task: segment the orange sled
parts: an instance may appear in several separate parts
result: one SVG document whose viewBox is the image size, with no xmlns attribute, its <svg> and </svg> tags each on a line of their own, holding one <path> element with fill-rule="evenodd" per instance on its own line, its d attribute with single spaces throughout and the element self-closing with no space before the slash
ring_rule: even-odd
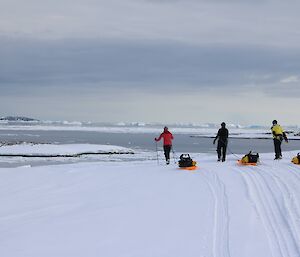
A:
<svg viewBox="0 0 300 257">
<path fill-rule="evenodd" d="M 244 163 L 240 160 L 238 160 L 237 163 L 238 165 L 247 166 L 257 166 L 257 163 Z"/>
<path fill-rule="evenodd" d="M 196 170 L 199 168 L 196 166 L 192 166 L 190 167 L 181 167 L 178 169 L 185 170 Z"/>
</svg>

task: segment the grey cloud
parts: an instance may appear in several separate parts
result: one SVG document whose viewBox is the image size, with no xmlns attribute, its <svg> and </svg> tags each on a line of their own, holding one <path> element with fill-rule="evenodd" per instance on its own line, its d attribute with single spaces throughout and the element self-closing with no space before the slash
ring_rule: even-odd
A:
<svg viewBox="0 0 300 257">
<path fill-rule="evenodd" d="M 212 86 L 221 88 L 232 87 L 241 87 L 252 84 L 262 87 L 280 80 L 280 78 L 289 76 L 300 70 L 299 53 L 294 50 L 286 50 L 249 46 L 227 46 L 221 45 L 195 46 L 170 42 L 135 42 L 125 41 L 121 42 L 103 41 L 66 40 L 58 41 L 23 41 L 19 42 L 2 39 L 0 51 L 0 87 L 13 89 L 27 86 L 48 87 L 60 85 L 76 87 L 87 85 L 100 88 L 105 86 L 128 87 L 137 87 L 144 91 L 149 85 L 153 88 L 179 88 L 183 86 L 201 90 Z"/>
<path fill-rule="evenodd" d="M 196 44 L 211 43 L 217 42 L 226 43 L 274 45 L 286 47 L 294 46 L 299 47 L 300 35 L 294 32 L 299 29 L 299 16 L 298 11 L 300 7 L 299 1 L 259 0 L 243 0 L 217 0 L 193 1 L 189 0 L 169 1 L 117 0 L 110 1 L 104 0 L 80 0 L 68 1 L 46 0 L 42 1 L 30 0 L 23 4 L 16 0 L 0 2 L 0 14 L 1 18 L 0 29 L 0 34 L 11 36 L 29 35 L 34 38 L 69 38 L 73 37 L 107 39 L 131 39 L 174 40 Z"/>
<path fill-rule="evenodd" d="M 42 115 L 46 113 L 56 116 L 75 115 L 81 111 L 84 118 L 87 112 L 97 116 L 100 110 L 106 110 L 107 120 L 111 118 L 112 110 L 125 110 L 118 116 L 118 120 L 126 116 L 129 110 L 139 111 L 142 118 L 146 112 L 156 121 L 160 108 L 167 109 L 169 105 L 162 93 L 166 92 L 174 104 L 173 120 L 178 119 L 178 113 L 189 104 L 191 110 L 201 109 L 207 120 L 225 114 L 244 116 L 243 106 L 246 114 L 254 98 L 249 99 L 249 92 L 256 98 L 255 107 L 251 116 L 265 116 L 274 112 L 272 102 L 276 96 L 289 107 L 288 115 L 292 121 L 295 116 L 290 113 L 291 108 L 296 111 L 300 94 L 298 83 L 293 77 L 299 76 L 300 65 L 299 52 L 300 33 L 296 33 L 299 28 L 299 1 L 261 0 L 198 0 L 159 1 L 133 0 L 51 0 L 29 0 L 22 3 L 18 0 L 0 2 L 0 72 L 1 110 L 23 112 L 31 106 L 30 113 Z M 155 96 L 157 108 L 153 110 L 153 100 Z M 132 114 L 131 118 L 136 119 L 136 114 Z M 131 107 L 135 102 L 138 108 Z M 240 97 L 232 96 L 238 93 Z"/>
<path fill-rule="evenodd" d="M 263 90 L 264 94 L 267 96 L 282 98 L 299 98 L 300 96 L 300 83 L 298 82 L 296 83 L 288 83 L 290 84 L 282 83 L 275 83 L 267 85 Z"/>
</svg>

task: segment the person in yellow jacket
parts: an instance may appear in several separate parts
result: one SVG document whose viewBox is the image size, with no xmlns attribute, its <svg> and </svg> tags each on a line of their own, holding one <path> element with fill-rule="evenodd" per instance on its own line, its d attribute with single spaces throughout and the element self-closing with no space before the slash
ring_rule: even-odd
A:
<svg viewBox="0 0 300 257">
<path fill-rule="evenodd" d="M 280 159 L 282 159 L 281 144 L 283 140 L 284 139 L 287 143 L 288 141 L 288 139 L 285 132 L 284 132 L 282 128 L 277 122 L 277 120 L 273 120 L 271 129 L 273 136 L 274 145 L 275 153 L 275 160 Z"/>
</svg>

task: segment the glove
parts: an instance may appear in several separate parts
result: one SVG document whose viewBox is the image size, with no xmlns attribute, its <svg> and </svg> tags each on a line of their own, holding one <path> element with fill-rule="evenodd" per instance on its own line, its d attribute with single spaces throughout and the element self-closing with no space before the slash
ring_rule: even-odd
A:
<svg viewBox="0 0 300 257">
<path fill-rule="evenodd" d="M 285 139 L 285 142 L 288 143 L 290 141 L 287 139 Z"/>
<path fill-rule="evenodd" d="M 214 139 L 213 144 L 215 144 L 216 140 L 217 139 Z"/>
<path fill-rule="evenodd" d="M 156 141 L 157 141 L 157 138 L 153 139 Z"/>
</svg>

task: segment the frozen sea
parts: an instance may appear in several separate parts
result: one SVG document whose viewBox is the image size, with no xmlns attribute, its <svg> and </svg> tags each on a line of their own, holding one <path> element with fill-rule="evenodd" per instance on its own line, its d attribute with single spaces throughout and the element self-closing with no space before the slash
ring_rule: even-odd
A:
<svg viewBox="0 0 300 257">
<path fill-rule="evenodd" d="M 141 127 L 137 126 L 96 126 L 68 125 L 48 125 L 24 124 L 18 125 L 12 124 L 0 126 L 0 142 L 27 142 L 44 143 L 67 144 L 98 144 L 117 145 L 130 148 L 137 151 L 156 151 L 155 137 L 159 136 L 162 130 L 161 126 L 145 126 Z M 212 137 L 216 135 L 218 127 L 213 128 L 182 127 L 178 126 L 170 129 L 174 136 L 173 147 L 175 152 L 180 153 L 215 153 L 216 147 L 213 143 Z M 270 132 L 266 129 L 260 129 L 258 130 L 229 128 L 229 132 L 232 133 L 228 147 L 228 152 L 238 154 L 246 153 L 251 150 L 261 153 L 273 152 L 273 147 L 272 136 L 263 134 Z M 284 151 L 296 150 L 300 149 L 300 141 L 296 140 L 290 140 L 289 144 L 283 143 L 282 147 Z M 162 142 L 158 142 L 158 149 L 162 150 Z M 247 136 L 247 139 L 236 137 L 238 135 Z M 261 139 L 261 135 L 264 135 L 265 139 Z"/>
</svg>

